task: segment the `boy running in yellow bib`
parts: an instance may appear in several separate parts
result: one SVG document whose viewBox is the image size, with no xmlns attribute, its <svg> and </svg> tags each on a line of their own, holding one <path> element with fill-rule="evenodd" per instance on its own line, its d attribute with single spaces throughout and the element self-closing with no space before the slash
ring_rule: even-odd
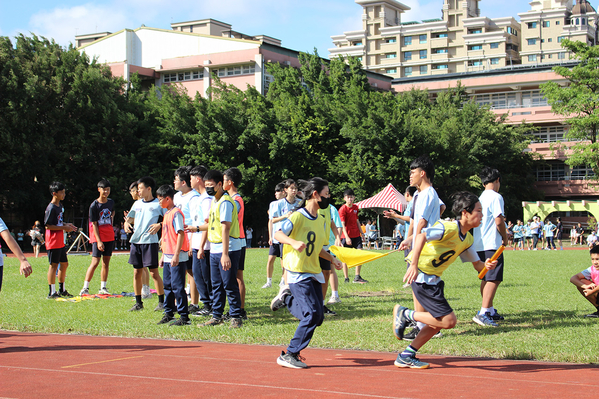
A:
<svg viewBox="0 0 599 399">
<path fill-rule="evenodd" d="M 393 311 L 393 327 L 395 336 L 401 341 L 405 329 L 410 321 L 423 322 L 425 326 L 407 348 L 399 354 L 394 364 L 398 367 L 421 368 L 428 368 L 429 364 L 416 359 L 416 352 L 441 329 L 449 329 L 454 328 L 458 319 L 444 296 L 444 283 L 441 279 L 442 272 L 459 257 L 464 262 L 472 262 L 475 269 L 480 272 L 483 268 L 494 269 L 498 261 L 487 261 L 483 263 L 472 246 L 473 238 L 469 231 L 480 225 L 482 218 L 482 207 L 477 196 L 468 192 L 455 193 L 452 210 L 457 220 L 453 222 L 439 221 L 416 236 L 413 250 L 408 257 L 411 264 L 402 280 L 411 285 L 415 297 L 424 308 L 425 312 L 417 312 L 396 304 Z"/>
<path fill-rule="evenodd" d="M 328 209 L 330 196 L 327 180 L 316 177 L 307 182 L 299 181 L 304 195 L 298 210 L 289 216 L 275 233 L 275 238 L 284 245 L 283 252 L 283 265 L 286 270 L 288 286 L 282 286 L 279 293 L 271 303 L 271 309 L 275 311 L 286 306 L 292 315 L 301 320 L 286 352 L 282 352 L 276 362 L 282 366 L 297 369 L 308 367 L 300 356 L 300 351 L 307 347 L 317 326 L 321 325 L 324 319 L 324 309 L 322 285 L 325 281 L 320 265 L 319 256 L 331 262 L 337 270 L 341 270 L 342 266 L 340 262 L 330 254 L 323 250 L 323 246 L 328 243 L 330 226 L 323 214 L 319 213 L 319 209 Z"/>
</svg>

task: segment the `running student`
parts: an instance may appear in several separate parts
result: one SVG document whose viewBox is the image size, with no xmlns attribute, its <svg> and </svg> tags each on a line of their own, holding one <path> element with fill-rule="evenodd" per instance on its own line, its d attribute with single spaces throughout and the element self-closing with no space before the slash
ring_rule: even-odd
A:
<svg viewBox="0 0 599 399">
<path fill-rule="evenodd" d="M 162 224 L 162 255 L 159 262 L 159 266 L 163 267 L 163 278 L 165 298 L 163 318 L 157 324 L 168 324 L 172 326 L 179 326 L 190 325 L 187 295 L 185 291 L 185 280 L 187 268 L 189 241 L 184 230 L 185 219 L 182 211 L 174 205 L 175 189 L 168 185 L 163 185 L 157 190 L 156 194 L 161 207 L 167 211 Z M 174 320 L 175 307 L 181 318 Z"/>
<path fill-rule="evenodd" d="M 154 196 L 154 190 L 156 186 L 155 180 L 150 177 L 143 177 L 138 182 L 138 191 L 140 199 L 134 203 L 128 214 L 127 221 L 129 224 L 135 227 L 134 232 L 130 240 L 131 244 L 129 263 L 134 267 L 134 290 L 136 303 L 129 311 L 138 311 L 144 308 L 142 300 L 142 269 L 148 268 L 153 279 L 158 294 L 159 302 L 154 311 L 164 311 L 164 297 L 163 282 L 158 269 L 158 238 L 157 234 L 161 227 L 159 222 L 165 212 L 160 206 L 159 201 Z"/>
<path fill-rule="evenodd" d="M 284 245 L 283 256 L 283 263 L 287 273 L 288 286 L 283 286 L 276 297 L 271 301 L 271 310 L 275 311 L 286 306 L 293 315 L 300 320 L 294 336 L 291 340 L 286 352 L 282 352 L 276 361 L 279 365 L 290 368 L 298 369 L 307 367 L 300 355 L 301 350 L 307 347 L 317 326 L 321 325 L 324 319 L 324 309 L 322 286 L 325 282 L 319 261 L 320 257 L 331 262 L 339 271 L 342 267 L 341 263 L 322 248 L 329 240 L 330 225 L 318 210 L 328 208 L 330 195 L 327 181 L 316 177 L 307 182 L 302 182 L 304 198 L 300 205 L 300 209 L 290 215 L 288 219 L 283 222 L 280 229 L 275 232 L 275 238 Z"/>
<path fill-rule="evenodd" d="M 416 359 L 416 352 L 441 329 L 450 329 L 456 326 L 457 318 L 444 295 L 444 283 L 440 278 L 445 269 L 459 257 L 464 262 L 472 262 L 475 269 L 480 272 L 483 268 L 494 269 L 498 261 L 491 262 L 489 258 L 485 263 L 481 262 L 473 246 L 473 238 L 469 231 L 480 225 L 483 216 L 482 207 L 477 196 L 468 192 L 455 193 L 452 211 L 456 216 L 456 222 L 440 221 L 431 227 L 425 228 L 416 236 L 414 247 L 410 255 L 410 265 L 402 281 L 410 283 L 415 297 L 424 310 L 415 311 L 396 304 L 393 311 L 393 330 L 397 339 L 403 339 L 404 331 L 409 322 L 420 322 L 425 324 L 409 346 L 398 355 L 394 364 L 398 367 L 407 368 L 428 368 L 429 364 Z"/>
<path fill-rule="evenodd" d="M 83 288 L 79 295 L 89 295 L 89 285 L 95 271 L 102 259 L 101 276 L 101 286 L 98 295 L 111 295 L 107 288 L 107 280 L 109 269 L 109 265 L 115 242 L 113 230 L 114 212 L 114 201 L 108 197 L 111 190 L 109 181 L 103 179 L 96 185 L 100 196 L 93 201 L 89 208 L 90 240 L 92 244 L 92 258 L 91 263 L 86 273 Z"/>
<path fill-rule="evenodd" d="M 570 282 L 576 286 L 578 290 L 596 309 L 596 311 L 590 314 L 585 315 L 585 317 L 595 318 L 599 318 L 599 304 L 598 300 L 599 284 L 599 246 L 593 246 L 590 250 L 590 255 L 592 263 L 590 267 L 571 277 Z"/>
<path fill-rule="evenodd" d="M 54 299 L 64 297 L 68 298 L 73 296 L 66 290 L 64 285 L 68 266 L 67 252 L 65 247 L 64 232 L 70 232 L 78 230 L 72 223 L 64 223 L 64 209 L 61 202 L 66 197 L 66 192 L 64 184 L 57 182 L 50 183 L 49 189 L 52 196 L 52 200 L 47 207 L 45 213 L 44 222 L 46 230 L 45 235 L 45 243 L 48 255 L 49 263 L 49 268 L 47 277 L 49 286 L 49 292 L 48 299 Z M 57 292 L 55 286 L 56 278 L 58 269 L 59 289 Z"/>
<path fill-rule="evenodd" d="M 269 213 L 268 211 L 269 218 L 268 225 L 269 237 L 268 241 L 269 245 L 269 255 L 267 261 L 267 282 L 261 287 L 264 289 L 272 287 L 272 279 L 274 268 L 274 263 L 277 257 L 281 258 L 281 248 L 279 243 L 274 239 L 275 227 L 273 220 L 279 216 L 278 211 L 278 201 L 285 197 L 285 182 L 280 182 L 275 187 L 275 193 L 274 193 L 276 200 L 271 202 L 269 206 Z M 284 283 L 284 277 L 283 275 L 280 281 Z"/>
</svg>

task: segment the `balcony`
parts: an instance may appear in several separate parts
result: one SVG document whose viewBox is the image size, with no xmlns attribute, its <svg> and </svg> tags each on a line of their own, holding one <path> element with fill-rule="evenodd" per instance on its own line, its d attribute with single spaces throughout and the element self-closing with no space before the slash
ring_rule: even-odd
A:
<svg viewBox="0 0 599 399">
<path fill-rule="evenodd" d="M 441 48 L 448 47 L 449 43 L 449 39 L 447 37 L 445 38 L 434 38 L 430 39 L 431 48 Z"/>
<path fill-rule="evenodd" d="M 546 197 L 561 197 L 584 196 L 597 196 L 598 192 L 596 188 L 596 184 L 591 180 L 560 180 L 558 181 L 539 181 L 534 184 L 535 188 L 544 192 Z"/>
<path fill-rule="evenodd" d="M 448 60 L 449 58 L 449 54 L 447 53 L 437 53 L 435 54 L 431 54 L 431 59 L 434 60 Z"/>
</svg>

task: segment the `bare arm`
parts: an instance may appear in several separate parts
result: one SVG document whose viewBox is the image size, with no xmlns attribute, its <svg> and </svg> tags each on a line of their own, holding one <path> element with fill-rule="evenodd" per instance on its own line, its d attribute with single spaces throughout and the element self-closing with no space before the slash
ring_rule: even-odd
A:
<svg viewBox="0 0 599 399">
<path fill-rule="evenodd" d="M 221 258 L 221 266 L 225 271 L 230 269 L 231 265 L 229 254 L 229 247 L 231 222 L 227 222 L 223 221 L 221 224 L 222 228 L 222 240 L 223 250 Z"/>
<path fill-rule="evenodd" d="M 8 230 L 3 230 L 0 234 L 5 241 L 12 253 L 19 259 L 20 263 L 20 274 L 28 277 L 32 272 L 32 268 L 31 266 L 25 257 L 18 244 L 14 239 Z"/>
<path fill-rule="evenodd" d="M 497 229 L 501 236 L 503 245 L 507 246 L 507 233 L 505 223 L 505 219 L 503 215 L 501 215 L 495 218 L 495 222 Z"/>
<path fill-rule="evenodd" d="M 98 222 L 96 221 L 94 222 L 92 222 L 92 227 L 94 234 L 96 238 L 98 250 L 100 251 L 104 251 L 104 244 L 101 240 L 100 235 Z"/>
</svg>

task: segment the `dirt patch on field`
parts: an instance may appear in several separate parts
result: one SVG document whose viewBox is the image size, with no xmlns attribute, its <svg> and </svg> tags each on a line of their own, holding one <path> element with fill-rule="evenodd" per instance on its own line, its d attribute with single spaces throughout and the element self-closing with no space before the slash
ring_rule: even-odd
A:
<svg viewBox="0 0 599 399">
<path fill-rule="evenodd" d="M 390 291 L 383 290 L 383 291 L 374 291 L 355 292 L 350 294 L 351 296 L 364 297 L 379 297 L 390 296 L 394 295 L 394 292 Z"/>
</svg>

